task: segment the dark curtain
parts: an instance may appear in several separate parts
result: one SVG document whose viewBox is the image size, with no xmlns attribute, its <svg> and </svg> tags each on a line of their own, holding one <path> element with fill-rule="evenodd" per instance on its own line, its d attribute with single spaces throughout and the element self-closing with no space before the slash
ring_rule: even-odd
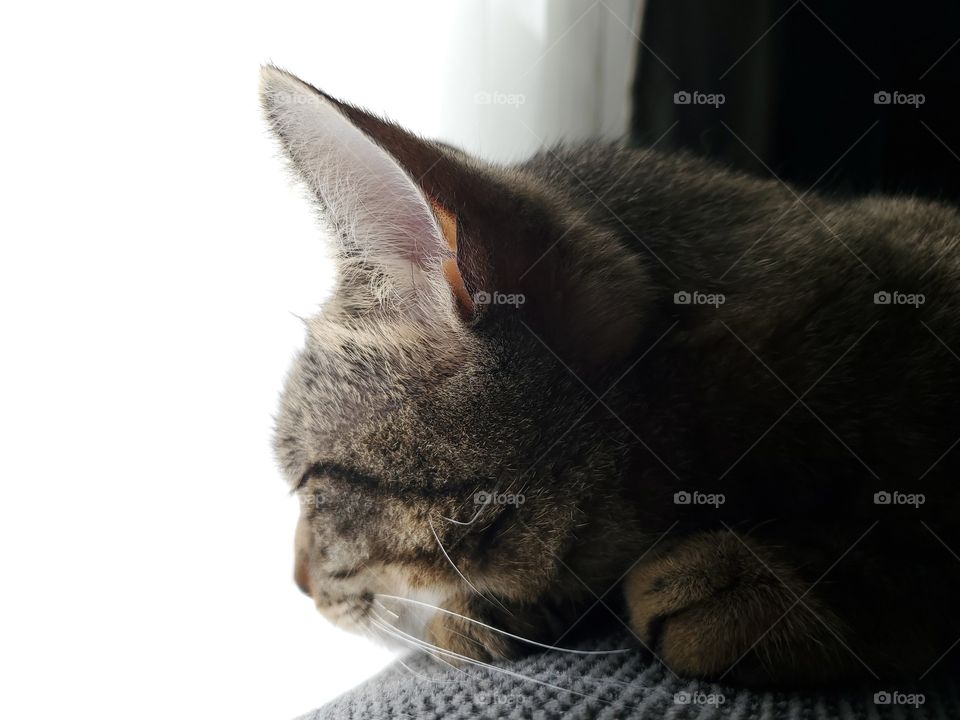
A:
<svg viewBox="0 0 960 720">
<path fill-rule="evenodd" d="M 813 185 L 835 193 L 906 192 L 958 202 L 960 193 L 960 2 L 910 3 L 809 0 L 647 0 L 634 85 L 631 136 L 635 143 L 687 149 L 759 175 L 774 175 L 806 189 Z"/>
</svg>

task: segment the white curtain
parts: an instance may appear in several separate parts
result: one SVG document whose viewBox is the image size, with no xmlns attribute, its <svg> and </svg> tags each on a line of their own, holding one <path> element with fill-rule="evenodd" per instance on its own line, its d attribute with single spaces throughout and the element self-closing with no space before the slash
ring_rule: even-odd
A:
<svg viewBox="0 0 960 720">
<path fill-rule="evenodd" d="M 444 92 L 441 134 L 485 156 L 504 160 L 528 154 L 545 142 L 603 136 L 615 137 L 625 133 L 628 116 L 628 94 L 632 72 L 636 30 L 635 1 L 613 0 L 604 4 L 581 0 L 488 0 L 484 2 L 458 3 L 447 51 L 451 63 L 444 68 Z"/>
<path fill-rule="evenodd" d="M 427 0 L 392 5 L 359 3 L 326 6 L 316 47 L 273 58 L 277 62 L 346 100 L 359 103 L 399 121 L 423 135 L 440 138 L 491 159 L 506 161 L 526 156 L 546 142 L 595 137 L 617 138 L 626 132 L 641 3 L 637 0 L 445 0 Z M 364 42 L 337 29 L 362 24 L 366 27 Z M 377 64 L 365 61 L 370 55 L 377 56 Z"/>
</svg>

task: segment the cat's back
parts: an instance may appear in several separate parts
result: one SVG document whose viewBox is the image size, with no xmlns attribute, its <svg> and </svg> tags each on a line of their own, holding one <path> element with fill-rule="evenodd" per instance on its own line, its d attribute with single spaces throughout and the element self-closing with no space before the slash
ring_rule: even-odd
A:
<svg viewBox="0 0 960 720">
<path fill-rule="evenodd" d="M 676 278 L 685 274 L 669 264 L 706 278 L 756 280 L 756 267 L 780 266 L 789 272 L 808 271 L 811 264 L 855 262 L 876 279 L 911 276 L 938 267 L 935 276 L 951 273 L 960 281 L 960 259 L 955 251 L 960 243 L 960 214 L 955 207 L 941 202 L 903 195 L 872 195 L 861 197 L 832 197 L 773 178 L 759 178 L 684 152 L 666 152 L 611 143 L 584 143 L 546 148 L 516 168 L 537 180 L 585 217 L 619 236 L 628 248 L 661 259 L 650 266 Z"/>
</svg>

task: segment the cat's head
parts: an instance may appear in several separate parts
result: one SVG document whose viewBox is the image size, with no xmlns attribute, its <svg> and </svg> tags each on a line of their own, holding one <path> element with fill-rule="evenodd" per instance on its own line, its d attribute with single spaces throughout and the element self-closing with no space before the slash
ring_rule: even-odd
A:
<svg viewBox="0 0 960 720">
<path fill-rule="evenodd" d="M 302 511 L 296 535 L 296 579 L 325 615 L 342 625 L 368 627 L 371 617 L 390 618 L 376 603 L 378 593 L 421 599 L 432 604 L 469 591 L 516 600 L 531 599 L 550 583 L 578 528 L 587 527 L 594 496 L 617 460 L 603 429 L 588 415 L 596 400 L 579 379 L 614 365 L 635 343 L 643 306 L 641 268 L 609 235 L 588 222 L 579 207 L 529 170 L 488 165 L 449 147 L 421 139 L 380 118 L 333 99 L 286 72 L 267 66 L 262 72 L 261 101 L 269 123 L 297 175 L 313 195 L 334 247 L 337 269 L 335 292 L 308 325 L 306 342 L 287 379 L 276 423 L 275 448 L 285 474 L 301 498 Z"/>
</svg>

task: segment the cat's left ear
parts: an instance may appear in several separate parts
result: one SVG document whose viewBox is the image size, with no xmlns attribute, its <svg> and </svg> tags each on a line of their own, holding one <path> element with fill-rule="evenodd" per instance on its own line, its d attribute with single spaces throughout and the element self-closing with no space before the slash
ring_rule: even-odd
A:
<svg viewBox="0 0 960 720">
<path fill-rule="evenodd" d="M 574 365 L 602 365 L 627 353 L 638 337 L 648 284 L 638 256 L 623 249 L 619 240 L 587 219 L 588 213 L 523 169 L 490 167 L 453 148 L 421 138 L 377 116 L 337 100 L 285 72 L 268 66 L 262 72 L 261 99 L 267 118 L 300 176 L 316 195 L 340 238 L 341 289 L 360 298 L 360 313 L 372 287 L 377 301 L 430 324 L 518 320 Z"/>
<path fill-rule="evenodd" d="M 269 122 L 300 177 L 314 193 L 340 240 L 338 253 L 343 263 L 358 262 L 377 272 L 379 297 L 424 319 L 433 319 L 454 312 L 469 318 L 475 310 L 457 263 L 457 220 L 444 196 L 450 192 L 451 161 L 443 149 L 370 114 L 338 101 L 288 73 L 268 65 L 261 72 L 261 101 Z"/>
</svg>

